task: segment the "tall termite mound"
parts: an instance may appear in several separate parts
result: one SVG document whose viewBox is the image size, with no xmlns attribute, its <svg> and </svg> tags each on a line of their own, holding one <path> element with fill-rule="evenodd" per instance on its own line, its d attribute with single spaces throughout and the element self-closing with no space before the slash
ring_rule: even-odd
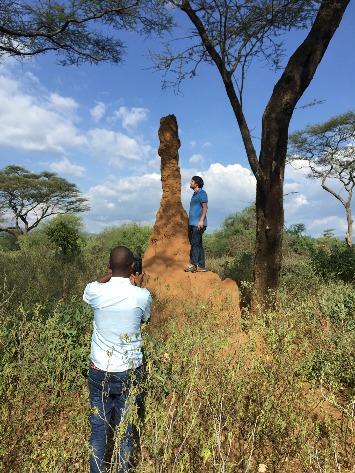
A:
<svg viewBox="0 0 355 473">
<path fill-rule="evenodd" d="M 160 126 L 158 134 L 160 142 L 158 153 L 161 158 L 161 168 L 162 194 L 160 203 L 160 207 L 157 213 L 156 220 L 147 250 L 144 257 L 144 269 L 147 274 L 155 277 L 162 276 L 167 271 L 177 269 L 181 270 L 188 262 L 189 244 L 187 231 L 188 225 L 188 218 L 181 201 L 181 177 L 179 165 L 179 156 L 178 151 L 180 147 L 180 141 L 178 135 L 178 127 L 176 119 L 174 115 L 169 115 L 160 119 Z"/>
<path fill-rule="evenodd" d="M 158 153 L 161 159 L 161 169 L 162 195 L 153 230 L 148 246 L 144 256 L 143 265 L 147 278 L 147 287 L 164 296 L 171 294 L 186 298 L 190 295 L 195 298 L 205 298 L 212 295 L 217 300 L 228 297 L 235 306 L 237 313 L 239 309 L 238 290 L 235 282 L 231 280 L 221 280 L 217 274 L 211 272 L 201 273 L 185 273 L 184 268 L 189 262 L 190 245 L 188 238 L 188 218 L 181 201 L 181 177 L 179 165 L 179 152 L 180 144 L 177 121 L 175 115 L 169 115 L 160 119 L 160 126 L 158 134 L 160 142 Z"/>
</svg>

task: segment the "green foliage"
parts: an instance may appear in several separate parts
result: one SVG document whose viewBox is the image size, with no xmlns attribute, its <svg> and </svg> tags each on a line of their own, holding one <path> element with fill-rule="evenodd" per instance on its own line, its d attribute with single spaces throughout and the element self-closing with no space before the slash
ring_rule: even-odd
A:
<svg viewBox="0 0 355 473">
<path fill-rule="evenodd" d="M 305 255 L 309 256 L 316 248 L 316 243 L 315 239 L 309 236 L 296 233 L 290 233 L 288 229 L 284 235 L 284 245 L 283 243 L 284 251 L 284 255 L 289 250 L 299 255 Z"/>
<path fill-rule="evenodd" d="M 337 388 L 346 388 L 355 396 L 355 291 L 354 287 L 348 286 L 334 286 L 333 284 L 328 288 L 320 293 L 320 307 L 328 323 L 328 338 L 326 346 L 320 348 L 315 352 L 311 373 L 316 379 L 333 386 Z"/>
<path fill-rule="evenodd" d="M 244 281 L 251 282 L 252 280 L 252 272 L 253 266 L 254 254 L 249 252 L 243 252 L 234 258 L 230 261 L 226 261 L 223 270 L 223 277 L 232 279 L 238 282 Z"/>
<path fill-rule="evenodd" d="M 8 234 L 4 233 L 0 233 L 0 251 L 10 251 L 18 249 L 18 244 L 17 244 L 15 236 L 13 235 Z"/>
<path fill-rule="evenodd" d="M 54 52 L 60 58 L 59 63 L 63 65 L 71 64 L 77 65 L 87 61 L 94 64 L 104 61 L 109 61 L 115 63 L 121 63 L 124 49 L 124 45 L 120 39 L 112 35 L 112 29 L 116 29 L 116 33 L 126 30 L 130 31 L 134 30 L 143 33 L 160 32 L 168 29 L 172 24 L 171 15 L 162 2 L 147 0 L 134 5 L 108 0 L 96 1 L 92 0 L 50 1 L 32 1 L 30 5 L 25 1 L 20 0 L 15 2 L 7 1 L 1 3 L 0 16 L 0 22 L 3 26 L 4 30 L 0 39 L 0 57 L 9 55 L 14 57 L 29 56 Z M 93 22 L 97 24 L 95 28 L 91 26 Z"/>
<path fill-rule="evenodd" d="M 144 417 L 139 419 L 133 410 L 131 414 L 139 428 L 142 446 L 136 473 L 163 473 L 173 471 L 202 473 L 216 471 L 257 471 L 260 463 L 267 465 L 267 472 L 337 471 L 338 464 L 344 472 L 355 454 L 350 438 L 352 415 L 350 408 L 354 394 L 355 294 L 353 286 L 334 280 L 325 284 L 316 272 L 307 250 L 297 253 L 292 246 L 299 235 L 288 235 L 279 306 L 276 311 L 252 315 L 244 307 L 242 320 L 233 313 L 227 299 L 218 311 L 209 302 L 154 299 L 153 325 L 145 328 L 143 333 L 146 361 Z M 123 244 L 136 251 L 140 245 L 144 249 L 150 234 L 150 228 L 131 225 L 88 237 L 80 258 L 58 258 L 57 246 L 48 239 L 47 227 L 58 225 L 59 219 L 20 240 L 20 250 L 0 252 L 0 277 L 2 281 L 0 299 L 0 439 L 0 472 L 47 471 L 81 473 L 88 468 L 88 395 L 85 376 L 92 328 L 92 313 L 80 300 L 86 282 L 94 279 L 107 264 L 108 252 L 114 245 Z M 225 271 L 232 271 L 246 281 L 253 253 L 239 252 L 228 258 L 221 256 L 218 265 Z M 253 289 L 247 281 L 240 284 L 244 297 Z M 334 243 L 332 239 L 319 239 L 328 250 Z"/>
<path fill-rule="evenodd" d="M 287 229 L 287 233 L 294 236 L 302 236 L 304 233 L 306 229 L 306 227 L 303 223 L 299 223 L 297 224 L 293 224 Z"/>
<path fill-rule="evenodd" d="M 318 240 L 318 244 L 315 250 L 311 254 L 311 259 L 316 271 L 320 275 L 326 280 L 338 279 L 347 282 L 351 282 L 355 280 L 355 250 L 354 246 L 350 247 L 344 243 L 334 238 L 326 237 Z"/>
<path fill-rule="evenodd" d="M 97 236 L 92 238 L 90 243 L 91 251 L 108 252 L 114 247 L 120 245 L 126 246 L 135 253 L 139 253 L 143 254 L 147 246 L 152 229 L 150 226 L 143 226 L 133 223 L 117 227 L 110 228 L 105 230 Z"/>
<path fill-rule="evenodd" d="M 61 299 L 67 299 L 74 295 L 80 294 L 87 282 L 106 272 L 110 250 L 116 245 L 125 245 L 135 252 L 144 251 L 146 247 L 151 231 L 151 227 L 132 224 L 107 230 L 98 235 L 87 237 L 81 233 L 81 223 L 79 217 L 66 215 L 55 218 L 46 225 L 41 225 L 39 229 L 27 235 L 22 235 L 18 240 L 18 251 L 0 251 L 0 277 L 12 295 L 11 301 L 20 301 L 27 307 L 36 303 L 55 301 Z M 66 246 L 67 256 L 63 258 L 64 251 L 57 252 L 60 243 Z M 49 235 L 54 235 L 52 242 Z"/>
<path fill-rule="evenodd" d="M 83 240 L 82 234 L 83 230 L 83 225 L 81 219 L 75 215 L 60 215 L 51 220 L 45 227 L 45 232 L 51 242 L 56 245 L 64 256 L 73 256 L 79 254 L 81 250 L 81 244 Z"/>
<path fill-rule="evenodd" d="M 12 215 L 13 223 L 10 225 L 0 227 L 0 231 L 4 231 L 11 233 L 17 237 L 21 234 L 26 234 L 37 227 L 45 219 L 52 215 L 67 213 L 83 212 L 88 210 L 89 208 L 87 199 L 81 196 L 80 192 L 76 185 L 50 172 L 34 173 L 27 170 L 22 167 L 13 165 L 6 167 L 0 171 L 0 208 L 8 210 Z"/>
<path fill-rule="evenodd" d="M 257 471 L 260 463 L 267 465 L 267 471 L 307 473 L 320 467 L 323 471 L 334 472 L 339 464 L 344 471 L 354 455 L 350 435 L 351 416 L 332 416 L 337 405 L 345 411 L 350 399 L 348 371 L 334 383 L 334 376 L 341 369 L 332 361 L 334 369 L 326 372 L 331 382 L 326 386 L 332 397 L 325 400 L 317 387 L 309 384 L 318 380 L 317 357 L 323 347 L 333 343 L 333 336 L 340 338 L 344 332 L 337 322 L 347 320 L 355 297 L 353 289 L 343 284 L 320 287 L 312 296 L 294 304 L 290 303 L 256 318 L 250 315 L 246 322 L 247 333 L 241 331 L 239 319 L 229 313 L 228 300 L 219 313 L 208 302 L 186 305 L 186 301 L 155 301 L 154 314 L 163 311 L 167 318 L 163 325 L 144 329 L 146 364 L 144 417 L 139 420 L 134 412 L 130 413 L 139 427 L 141 442 L 141 456 L 136 469 L 137 473 L 147 473 L 175 471 L 203 473 L 207 471 Z M 3 440 L 0 449 L 0 471 L 20 472 L 25 471 L 64 471 L 79 473 L 86 470 L 88 458 L 88 396 L 85 377 L 91 332 L 91 310 L 76 297 L 50 305 L 43 303 L 24 309 L 20 304 L 11 304 L 5 289 L 0 306 L 2 323 L 0 334 L 0 435 Z M 343 358 L 343 369 L 351 350 L 350 339 L 346 337 L 335 353 L 337 363 Z M 323 317 L 332 322 L 332 334 L 322 329 Z M 333 398 L 334 404 L 331 411 L 326 407 Z M 16 456 L 12 447 L 16 443 Z"/>
<path fill-rule="evenodd" d="M 239 212 L 226 218 L 222 225 L 221 229 L 216 231 L 210 235 L 206 235 L 204 240 L 206 252 L 208 256 L 216 257 L 227 256 L 237 256 L 244 252 L 250 252 L 254 250 L 255 240 L 255 231 L 256 225 L 255 206 L 250 206 Z"/>
<path fill-rule="evenodd" d="M 333 196 L 342 204 L 346 211 L 348 226 L 346 237 L 347 244 L 350 248 L 352 244 L 350 235 L 351 231 L 350 227 L 352 223 L 349 213 L 349 209 L 351 209 L 352 193 L 355 186 L 355 148 L 354 144 L 355 136 L 355 112 L 352 111 L 333 117 L 324 123 L 308 126 L 303 130 L 297 132 L 289 137 L 290 153 L 289 160 L 307 160 L 310 172 L 308 177 L 320 180 L 322 188 Z M 332 181 L 328 184 L 329 179 L 338 181 L 341 187 L 341 192 L 337 188 L 338 186 L 330 188 Z"/>
<path fill-rule="evenodd" d="M 300 300 L 306 295 L 312 294 L 320 284 L 320 279 L 309 257 L 301 254 L 291 253 L 286 256 L 283 259 L 280 278 L 281 278 L 281 293 L 285 293 L 286 299 L 293 298 L 296 300 Z"/>
<path fill-rule="evenodd" d="M 322 236 L 327 239 L 331 238 L 335 238 L 334 231 L 334 229 L 332 228 L 327 228 L 329 229 L 324 229 L 323 232 Z"/>
</svg>

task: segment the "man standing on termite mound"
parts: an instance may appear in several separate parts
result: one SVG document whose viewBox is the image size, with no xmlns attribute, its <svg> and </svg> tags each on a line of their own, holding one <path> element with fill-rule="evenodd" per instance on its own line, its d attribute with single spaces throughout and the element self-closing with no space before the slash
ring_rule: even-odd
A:
<svg viewBox="0 0 355 473">
<path fill-rule="evenodd" d="M 206 272 L 205 261 L 205 257 L 202 239 L 203 234 L 207 227 L 207 220 L 208 198 L 207 193 L 203 190 L 204 182 L 202 178 L 198 176 L 193 176 L 190 182 L 190 187 L 193 191 L 193 193 L 190 204 L 189 217 L 189 239 L 191 247 L 190 254 L 190 264 L 185 269 L 186 272 Z"/>
</svg>

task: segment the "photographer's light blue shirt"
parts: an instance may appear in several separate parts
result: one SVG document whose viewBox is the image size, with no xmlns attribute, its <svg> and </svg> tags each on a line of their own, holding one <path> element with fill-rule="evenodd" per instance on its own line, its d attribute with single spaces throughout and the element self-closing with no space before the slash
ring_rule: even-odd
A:
<svg viewBox="0 0 355 473">
<path fill-rule="evenodd" d="M 199 189 L 193 193 L 190 204 L 189 217 L 189 225 L 196 226 L 199 222 L 202 211 L 202 204 L 208 202 L 208 197 L 206 192 L 202 189 Z M 205 215 L 204 224 L 207 228 L 207 218 Z"/>
<path fill-rule="evenodd" d="M 136 368 L 142 364 L 142 356 L 141 321 L 145 322 L 150 318 L 150 314 L 152 298 L 148 290 L 134 286 L 128 278 L 112 277 L 107 283 L 91 282 L 86 287 L 82 299 L 94 309 L 93 329 L 90 358 L 97 368 L 111 372 L 121 372 L 132 368 Z"/>
</svg>

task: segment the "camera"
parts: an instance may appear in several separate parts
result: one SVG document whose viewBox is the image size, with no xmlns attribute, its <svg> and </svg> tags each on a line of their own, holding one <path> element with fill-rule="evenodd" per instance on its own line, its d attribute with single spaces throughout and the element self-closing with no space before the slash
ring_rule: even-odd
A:
<svg viewBox="0 0 355 473">
<path fill-rule="evenodd" d="M 143 270 L 142 265 L 142 257 L 139 255 L 134 255 L 134 260 L 132 270 L 133 274 L 137 274 L 136 273 L 142 274 Z"/>
</svg>

